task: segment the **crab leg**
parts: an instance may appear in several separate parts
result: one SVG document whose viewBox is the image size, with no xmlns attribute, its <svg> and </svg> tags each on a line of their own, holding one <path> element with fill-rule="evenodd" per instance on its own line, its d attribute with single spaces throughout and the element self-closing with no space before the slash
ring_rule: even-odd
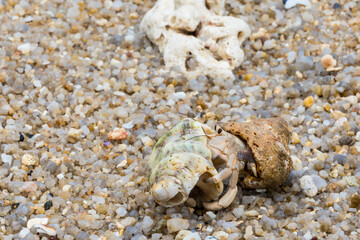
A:
<svg viewBox="0 0 360 240">
<path fill-rule="evenodd" d="M 207 179 L 206 182 L 209 183 L 217 183 L 222 181 L 229 177 L 235 171 L 236 165 L 236 160 L 237 162 L 236 156 L 237 155 L 234 154 L 230 155 L 225 168 L 219 172 L 219 173 L 212 177 Z M 223 155 L 222 157 L 226 159 L 225 155 L 224 157 Z"/>
<path fill-rule="evenodd" d="M 240 166 L 239 162 L 235 162 L 235 164 L 229 183 L 229 189 L 226 193 L 226 194 L 221 197 L 218 201 L 210 202 L 203 202 L 203 205 L 206 209 L 211 210 L 220 210 L 220 209 L 228 207 L 232 202 L 236 196 L 237 192 L 238 192 L 237 183 L 239 174 L 239 170 Z"/>
</svg>

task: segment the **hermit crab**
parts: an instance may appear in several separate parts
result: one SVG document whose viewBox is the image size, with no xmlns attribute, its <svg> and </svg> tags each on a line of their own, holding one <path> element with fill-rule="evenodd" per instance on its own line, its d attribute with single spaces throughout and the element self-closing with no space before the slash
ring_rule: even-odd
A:
<svg viewBox="0 0 360 240">
<path fill-rule="evenodd" d="M 151 191 L 154 200 L 164 206 L 168 207 L 180 204 L 186 201 L 191 191 L 196 187 L 200 189 L 203 205 L 206 209 L 217 210 L 228 207 L 235 197 L 238 190 L 237 185 L 239 174 L 245 175 L 244 182 L 245 187 L 256 188 L 268 187 L 275 183 L 280 184 L 285 181 L 290 172 L 288 168 L 291 164 L 287 147 L 288 135 L 286 122 L 278 119 L 258 120 L 253 127 L 251 123 L 221 123 L 213 129 L 192 119 L 187 118 L 181 121 L 172 129 L 160 138 L 154 148 L 149 162 Z M 274 147 L 252 148 L 261 144 L 256 138 L 269 137 L 269 141 L 265 143 L 270 144 Z M 274 173 L 281 176 L 270 177 L 267 169 L 268 165 L 275 165 L 271 169 L 285 168 L 280 170 Z M 229 177 L 228 190 L 224 194 L 224 180 Z M 277 148 L 281 148 L 282 155 L 277 153 Z M 263 152 L 269 150 L 270 156 Z M 255 132 L 256 128 L 264 129 Z M 285 129 L 277 129 L 283 125 Z M 284 164 L 276 163 L 276 161 L 284 162 Z M 270 183 L 266 184 L 269 177 Z M 244 128 L 244 132 L 240 129 Z"/>
</svg>

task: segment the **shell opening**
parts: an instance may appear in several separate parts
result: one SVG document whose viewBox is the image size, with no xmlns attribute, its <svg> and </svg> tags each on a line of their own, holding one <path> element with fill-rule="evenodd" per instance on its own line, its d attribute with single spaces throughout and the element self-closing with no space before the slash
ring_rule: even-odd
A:
<svg viewBox="0 0 360 240">
<path fill-rule="evenodd" d="M 172 206 L 180 204 L 185 201 L 187 197 L 182 188 L 181 183 L 177 182 L 180 180 L 174 179 L 173 177 L 169 177 L 167 178 L 162 180 L 153 185 L 152 189 L 151 190 L 152 195 L 155 201 L 162 205 L 167 206 Z"/>
<path fill-rule="evenodd" d="M 179 193 L 177 193 L 174 197 L 167 201 L 167 204 L 174 205 L 175 205 L 179 204 L 183 202 L 185 197 L 180 191 Z"/>
</svg>

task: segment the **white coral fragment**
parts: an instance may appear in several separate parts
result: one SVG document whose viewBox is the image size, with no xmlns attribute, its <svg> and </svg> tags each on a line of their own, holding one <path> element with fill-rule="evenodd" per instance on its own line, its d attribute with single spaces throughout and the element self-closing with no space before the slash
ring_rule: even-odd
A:
<svg viewBox="0 0 360 240">
<path fill-rule="evenodd" d="M 244 40 L 250 36 L 250 29 L 246 22 L 238 18 L 227 16 L 223 16 L 225 0 L 158 0 L 154 7 L 145 15 L 141 23 L 141 28 L 152 42 L 158 46 L 160 51 L 163 55 L 165 64 L 167 69 L 178 66 L 183 73 L 189 78 L 195 78 L 199 75 L 207 75 L 213 78 L 234 79 L 232 70 L 240 65 L 244 58 L 244 54 L 241 45 Z"/>
</svg>

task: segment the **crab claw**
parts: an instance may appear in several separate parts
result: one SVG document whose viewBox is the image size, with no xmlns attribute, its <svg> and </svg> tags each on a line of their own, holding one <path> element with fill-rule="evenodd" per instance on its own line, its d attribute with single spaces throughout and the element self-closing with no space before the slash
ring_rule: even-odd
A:
<svg viewBox="0 0 360 240">
<path fill-rule="evenodd" d="M 249 165 L 248 166 L 250 171 L 252 172 L 255 177 L 258 177 L 256 168 L 256 164 L 254 163 L 249 163 Z"/>
<path fill-rule="evenodd" d="M 181 184 L 178 179 L 172 176 L 168 176 L 164 179 L 160 181 L 153 185 L 151 190 L 152 194 L 153 197 L 155 201 L 161 203 L 166 206 L 166 205 L 171 206 L 180 204 L 186 200 L 187 196 L 187 195 L 184 191 Z"/>
</svg>

